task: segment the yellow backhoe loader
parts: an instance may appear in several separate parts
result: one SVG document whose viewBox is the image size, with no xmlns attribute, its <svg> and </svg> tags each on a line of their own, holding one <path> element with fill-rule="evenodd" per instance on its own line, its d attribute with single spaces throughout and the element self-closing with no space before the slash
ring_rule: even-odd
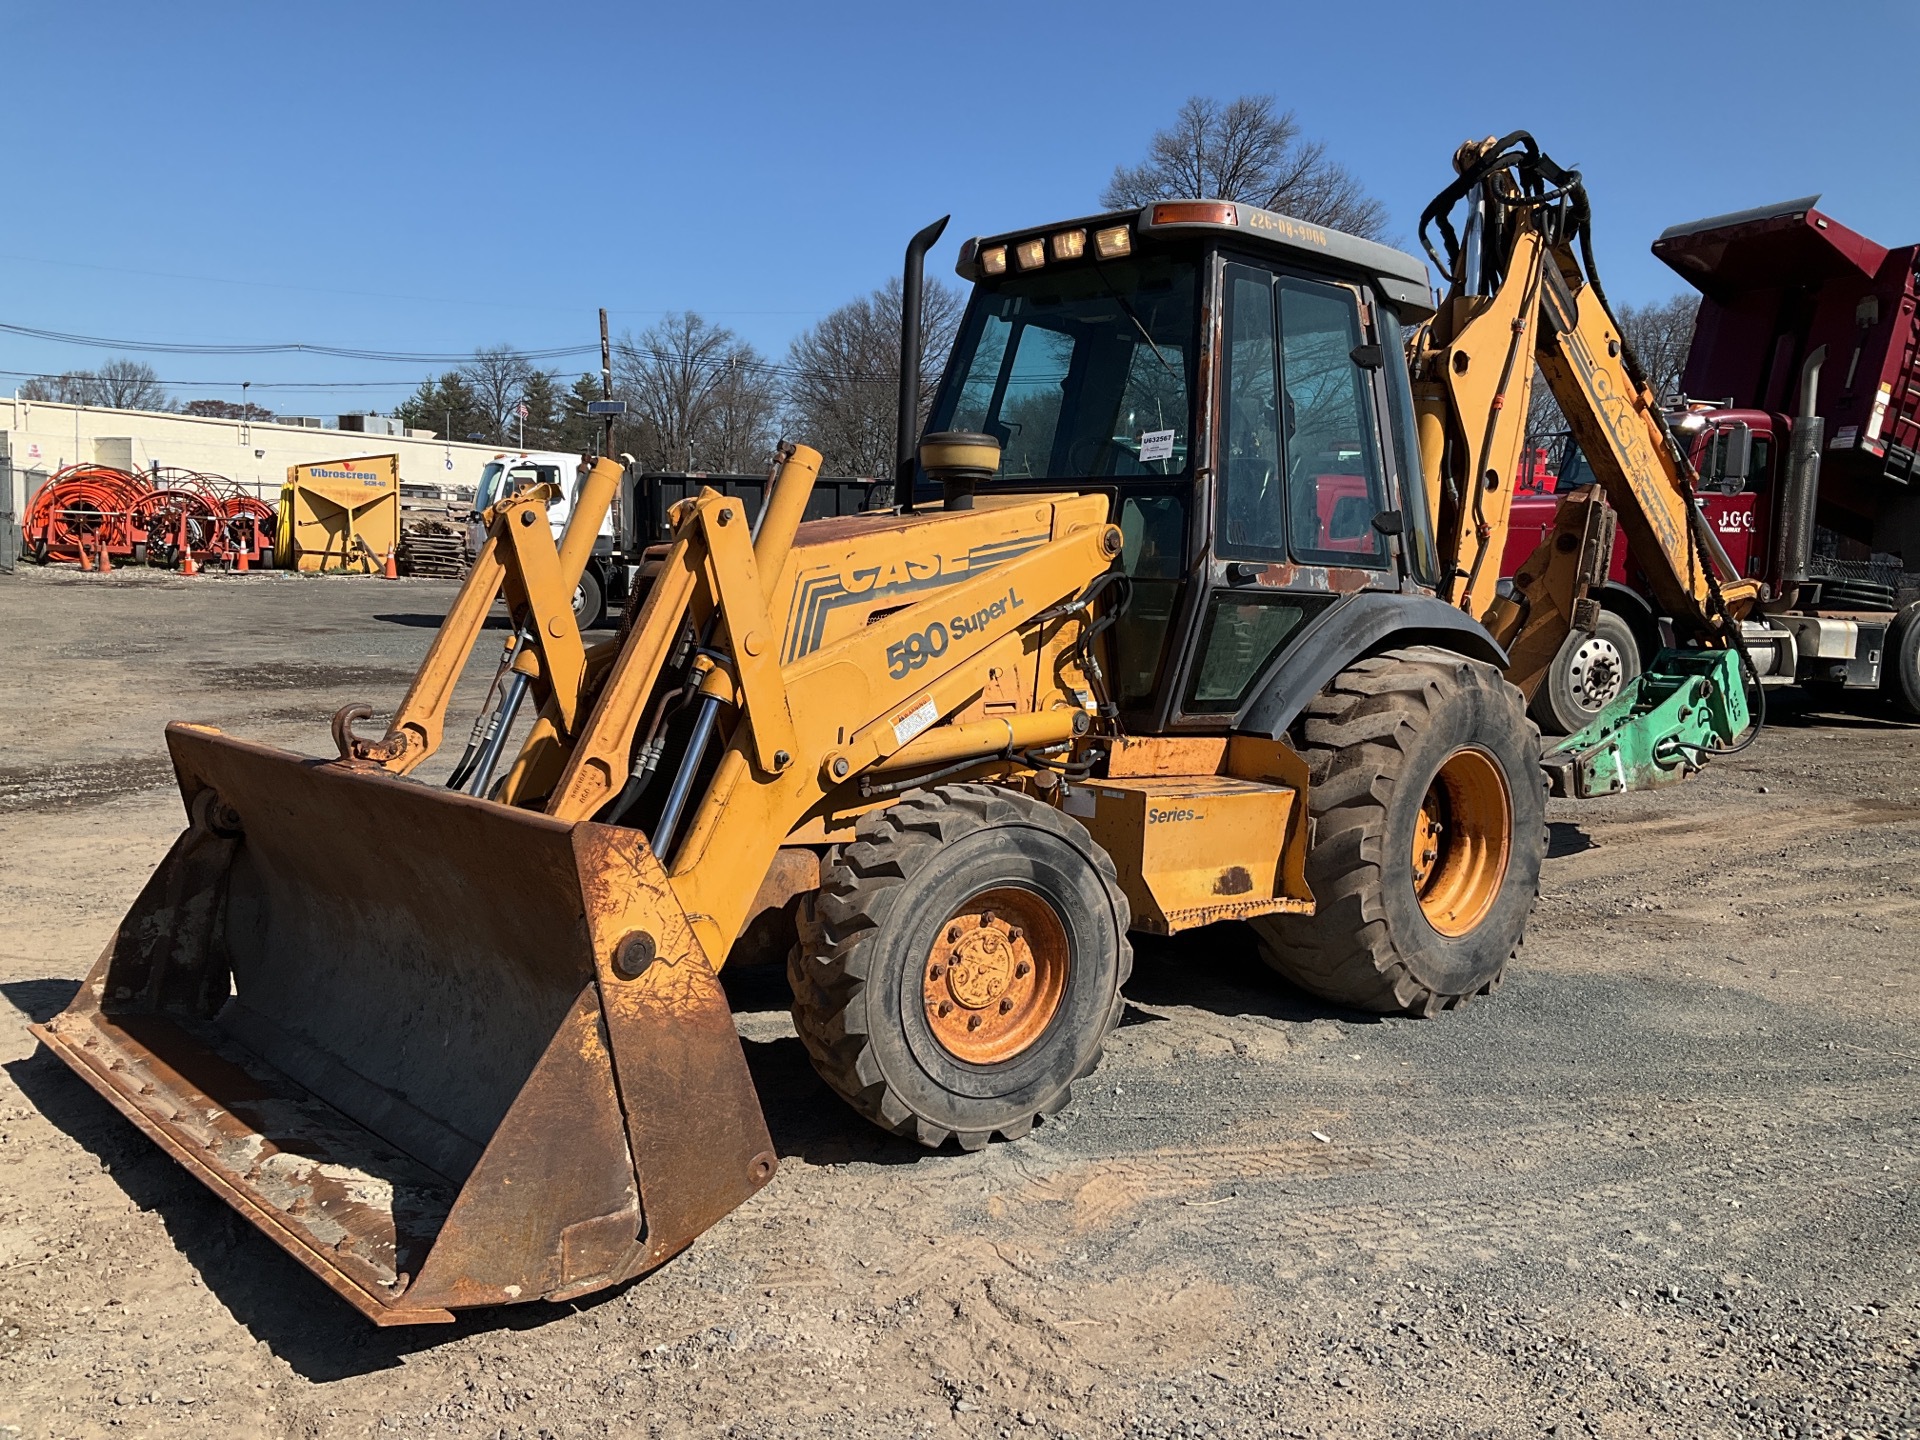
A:
<svg viewBox="0 0 1920 1440">
<path fill-rule="evenodd" d="M 537 484 L 491 505 L 484 549 L 384 734 L 363 736 L 364 704 L 335 716 L 336 757 L 310 760 L 184 723 L 166 732 L 189 822 L 68 1009 L 35 1033 L 138 1127 L 378 1324 L 445 1321 L 459 1308 L 583 1295 L 656 1267 L 773 1177 L 777 1162 L 716 972 L 761 916 L 792 912 L 794 1022 L 822 1077 L 863 1116 L 929 1146 L 1015 1138 L 1066 1103 L 1119 1017 L 1133 930 L 1168 935 L 1225 919 L 1250 921 L 1271 964 L 1317 991 L 1365 1008 L 1433 1013 L 1493 987 L 1523 934 L 1544 856 L 1544 761 L 1523 692 L 1582 609 L 1610 511 L 1579 501 L 1509 596 L 1494 581 L 1536 353 L 1674 616 L 1676 658 L 1548 762 L 1570 794 L 1682 775 L 1743 730 L 1737 620 L 1751 600 L 1694 525 L 1686 473 L 1592 280 L 1580 183 L 1518 136 L 1461 151 L 1461 180 L 1435 205 L 1451 292 L 1435 312 L 1423 263 L 1404 253 L 1230 201 L 1174 201 L 966 243 L 958 266 L 975 290 L 922 440 L 913 364 L 903 365 L 899 510 L 799 524 L 820 456 L 785 446 L 760 513 L 710 490 L 675 507 L 672 543 L 649 563 L 614 641 L 585 645 L 569 602 L 620 470 L 594 466 L 556 545 Z M 485 712 L 444 784 L 425 782 L 457 680 L 502 595 L 513 627 Z M 916 356 L 920 265 L 937 225 L 909 247 L 902 348 Z"/>
</svg>

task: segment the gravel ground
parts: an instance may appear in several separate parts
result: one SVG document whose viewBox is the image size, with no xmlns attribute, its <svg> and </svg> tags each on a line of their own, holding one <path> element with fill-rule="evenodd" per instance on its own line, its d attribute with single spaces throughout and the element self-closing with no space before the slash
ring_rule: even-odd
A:
<svg viewBox="0 0 1920 1440">
<path fill-rule="evenodd" d="M 23 1023 L 60 1009 L 182 822 L 160 742 L 165 719 L 190 717 L 313 754 L 328 752 L 324 718 L 346 700 L 394 701 L 453 591 L 444 583 L 29 572 L 0 582 L 16 662 L 0 674 L 0 993 L 20 1016 L 0 1031 L 0 1435 L 359 1436 L 1920 1436 L 1920 902 L 1918 734 L 1874 716 L 1787 710 L 1754 748 L 1677 791 L 1552 808 L 1553 848 L 1529 946 L 1498 995 L 1432 1022 L 1378 1021 L 1326 1007 L 1267 975 L 1233 927 L 1142 946 L 1127 1014 L 1101 1068 L 1054 1123 L 976 1154 L 922 1152 L 866 1127 L 815 1080 L 786 1017 L 783 979 L 761 970 L 726 977 L 783 1168 L 771 1185 L 658 1273 L 589 1303 L 483 1313 L 442 1328 L 377 1332 L 209 1195 L 34 1044 Z"/>
</svg>

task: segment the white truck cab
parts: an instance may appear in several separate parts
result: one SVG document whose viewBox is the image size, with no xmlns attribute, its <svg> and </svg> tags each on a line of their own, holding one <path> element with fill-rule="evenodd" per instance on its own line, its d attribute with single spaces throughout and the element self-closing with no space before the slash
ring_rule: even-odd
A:
<svg viewBox="0 0 1920 1440">
<path fill-rule="evenodd" d="M 485 465 L 475 493 L 470 547 L 476 554 L 487 538 L 482 516 L 489 505 L 533 483 L 554 485 L 559 496 L 548 504 L 548 517 L 556 543 L 562 536 L 589 463 L 583 457 L 567 453 L 515 451 L 496 454 Z M 605 620 L 609 575 L 606 567 L 612 562 L 616 531 L 615 505 L 601 520 L 592 557 L 574 596 L 574 610 L 583 631 Z"/>
</svg>

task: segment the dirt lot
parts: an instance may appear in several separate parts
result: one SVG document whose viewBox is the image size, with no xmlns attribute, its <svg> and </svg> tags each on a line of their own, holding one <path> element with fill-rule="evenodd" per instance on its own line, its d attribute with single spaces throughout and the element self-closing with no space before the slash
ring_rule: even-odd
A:
<svg viewBox="0 0 1920 1440">
<path fill-rule="evenodd" d="M 1431 1023 L 1374 1020 L 1325 1007 L 1269 977 L 1231 928 L 1142 947 L 1125 1024 L 1067 1112 L 1026 1139 L 973 1154 L 928 1154 L 869 1129 L 816 1082 L 785 1015 L 784 981 L 761 971 L 727 978 L 783 1167 L 773 1184 L 659 1273 L 591 1303 L 483 1314 L 442 1329 L 376 1332 L 178 1169 L 34 1043 L 23 1024 L 60 1009 L 181 823 L 159 733 L 173 716 L 324 754 L 326 715 L 349 699 L 393 703 L 452 590 L 444 583 L 28 574 L 0 580 L 0 610 L 15 658 L 0 674 L 0 996 L 0 1224 L 0 1434 L 348 1436 L 1771 1436 L 1920 1435 L 1920 777 L 1917 733 L 1867 716 L 1784 714 L 1757 746 L 1676 793 L 1553 807 L 1553 850 L 1529 948 L 1498 996 Z"/>
</svg>

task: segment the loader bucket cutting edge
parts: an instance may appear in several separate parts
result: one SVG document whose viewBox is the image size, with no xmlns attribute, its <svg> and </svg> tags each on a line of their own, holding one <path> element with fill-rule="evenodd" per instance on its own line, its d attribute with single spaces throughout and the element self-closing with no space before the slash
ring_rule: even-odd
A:
<svg viewBox="0 0 1920 1440">
<path fill-rule="evenodd" d="M 582 1295 L 654 1269 L 767 1182 L 776 1167 L 771 1143 L 720 984 L 643 837 L 631 830 L 562 822 L 397 778 L 370 766 L 312 760 L 178 724 L 166 732 L 190 823 L 145 887 L 68 1009 L 32 1031 L 61 1059 L 204 1183 L 377 1324 L 449 1321 L 457 1308 Z M 616 946 L 645 930 L 656 958 L 630 979 L 611 968 Z"/>
</svg>

